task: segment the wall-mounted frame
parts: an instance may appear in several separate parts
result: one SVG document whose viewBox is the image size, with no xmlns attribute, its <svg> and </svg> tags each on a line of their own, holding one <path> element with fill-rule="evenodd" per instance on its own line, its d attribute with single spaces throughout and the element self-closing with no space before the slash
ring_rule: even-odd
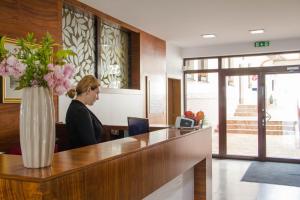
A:
<svg viewBox="0 0 300 200">
<path fill-rule="evenodd" d="M 21 101 L 22 90 L 17 90 L 13 89 L 16 88 L 16 80 L 11 77 L 2 77 L 1 85 L 1 89 L 2 103 L 20 103 Z M 13 52 L 17 47 L 16 46 L 16 40 L 12 39 L 6 38 L 5 43 L 5 47 L 9 52 Z"/>
</svg>

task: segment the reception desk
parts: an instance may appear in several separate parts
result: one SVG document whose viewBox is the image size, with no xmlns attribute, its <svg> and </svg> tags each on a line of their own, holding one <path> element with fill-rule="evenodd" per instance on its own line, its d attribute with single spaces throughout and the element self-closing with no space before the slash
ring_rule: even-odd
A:
<svg viewBox="0 0 300 200">
<path fill-rule="evenodd" d="M 188 170 L 194 168 L 194 200 L 200 200 L 211 199 L 211 128 L 204 128 L 206 129 L 194 130 L 165 129 L 151 132 L 133 137 L 129 137 L 76 149 L 55 153 L 51 167 L 39 169 L 27 169 L 23 167 L 21 156 L 0 154 L 0 199 L 8 200 L 13 199 L 21 200 L 22 199 L 70 199 L 91 200 L 95 199 L 108 200 L 112 199 L 117 200 L 140 200 L 158 189 L 171 180 Z"/>
</svg>

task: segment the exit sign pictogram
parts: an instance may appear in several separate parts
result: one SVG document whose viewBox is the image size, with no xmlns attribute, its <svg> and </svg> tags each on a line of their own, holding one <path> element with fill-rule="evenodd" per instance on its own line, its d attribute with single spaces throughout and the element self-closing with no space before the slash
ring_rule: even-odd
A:
<svg viewBox="0 0 300 200">
<path fill-rule="evenodd" d="M 270 46 L 270 41 L 258 41 L 254 43 L 254 46 L 257 47 L 265 47 Z"/>
</svg>

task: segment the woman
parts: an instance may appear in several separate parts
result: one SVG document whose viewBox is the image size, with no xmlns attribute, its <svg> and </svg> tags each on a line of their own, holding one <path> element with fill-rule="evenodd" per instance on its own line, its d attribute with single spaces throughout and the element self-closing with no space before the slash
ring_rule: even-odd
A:
<svg viewBox="0 0 300 200">
<path fill-rule="evenodd" d="M 95 77 L 91 75 L 87 75 L 80 80 L 76 88 L 77 89 L 72 89 L 66 94 L 72 99 L 76 97 L 71 103 L 67 111 L 66 118 L 66 126 L 68 131 L 70 135 L 70 143 L 72 148 L 77 148 L 85 146 L 99 143 L 101 140 L 101 135 L 103 135 L 103 128 L 101 123 L 98 119 L 85 105 L 93 105 L 95 101 L 99 99 L 99 82 Z"/>
</svg>

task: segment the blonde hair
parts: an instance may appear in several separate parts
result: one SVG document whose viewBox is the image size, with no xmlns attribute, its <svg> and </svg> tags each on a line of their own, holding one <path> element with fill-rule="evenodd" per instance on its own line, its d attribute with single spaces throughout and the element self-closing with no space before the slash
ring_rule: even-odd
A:
<svg viewBox="0 0 300 200">
<path fill-rule="evenodd" d="M 70 89 L 67 93 L 68 96 L 73 99 L 75 96 L 79 96 L 83 93 L 85 92 L 90 88 L 92 90 L 93 90 L 97 89 L 100 85 L 100 84 L 97 78 L 92 75 L 86 75 L 79 81 L 76 87 L 76 89 Z"/>
</svg>

